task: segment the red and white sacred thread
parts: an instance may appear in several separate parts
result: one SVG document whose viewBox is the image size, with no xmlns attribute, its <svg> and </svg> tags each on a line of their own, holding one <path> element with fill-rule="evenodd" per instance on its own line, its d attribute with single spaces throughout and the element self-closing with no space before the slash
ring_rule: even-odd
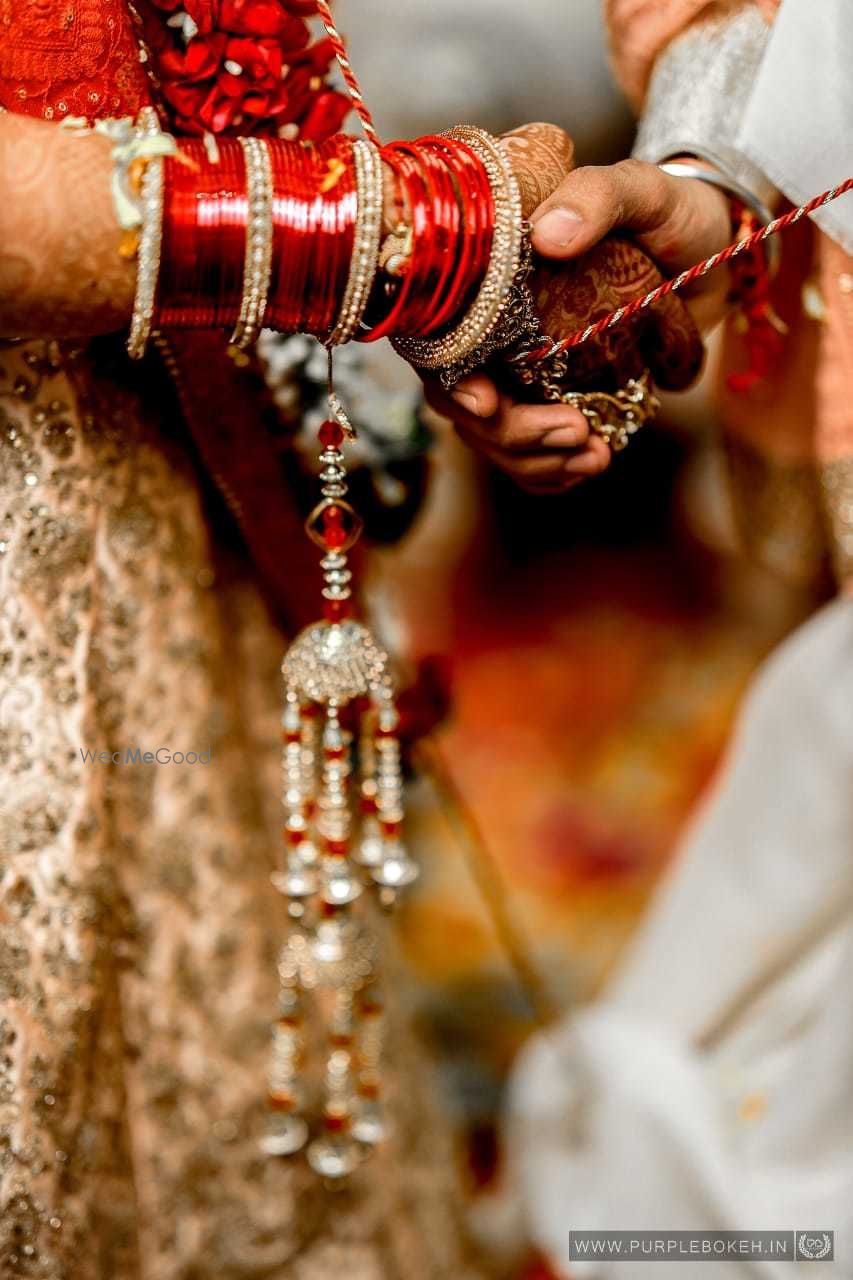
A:
<svg viewBox="0 0 853 1280">
<path fill-rule="evenodd" d="M 816 196 L 805 204 L 772 221 L 761 229 L 729 246 L 674 278 L 667 281 L 637 300 L 606 315 L 594 323 L 562 340 L 541 346 L 527 353 L 526 358 L 533 362 L 554 356 L 584 343 L 651 306 L 662 298 L 685 287 L 689 284 L 739 255 L 753 248 L 853 189 L 853 176 L 840 184 Z"/>
<path fill-rule="evenodd" d="M 335 26 L 331 11 L 327 0 L 316 0 L 316 10 L 333 45 L 335 54 L 355 110 L 359 116 L 366 137 L 372 142 L 379 145 L 379 139 L 370 110 L 365 103 L 359 82 L 350 63 L 345 42 Z"/>
</svg>

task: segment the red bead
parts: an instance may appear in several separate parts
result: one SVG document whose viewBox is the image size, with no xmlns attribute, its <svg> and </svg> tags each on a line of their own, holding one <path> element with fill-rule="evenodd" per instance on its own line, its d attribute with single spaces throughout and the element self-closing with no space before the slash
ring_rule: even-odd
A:
<svg viewBox="0 0 853 1280">
<path fill-rule="evenodd" d="M 402 821 L 380 821 L 381 829 L 386 838 L 392 839 L 398 837 L 402 829 Z"/>
<path fill-rule="evenodd" d="M 350 1118 L 346 1112 L 340 1112 L 328 1111 L 324 1117 L 324 1125 L 327 1131 L 331 1133 L 345 1133 L 349 1128 L 350 1122 Z"/>
<path fill-rule="evenodd" d="M 351 602 L 347 600 L 333 599 L 335 600 L 325 600 L 323 608 L 325 619 L 331 623 L 337 623 L 349 617 L 351 612 Z"/>
<path fill-rule="evenodd" d="M 339 448 L 343 441 L 344 437 L 344 433 L 341 427 L 337 422 L 330 420 L 325 420 L 321 426 L 318 433 L 320 442 L 325 448 Z"/>
<path fill-rule="evenodd" d="M 343 513 L 340 507 L 333 504 L 325 509 L 322 520 L 323 541 L 330 550 L 339 550 L 347 541 L 349 535 L 343 523 Z"/>
<path fill-rule="evenodd" d="M 325 841 L 325 849 L 329 856 L 342 858 L 347 856 L 348 851 L 348 841 L 344 840 L 335 840 L 328 838 Z"/>
<path fill-rule="evenodd" d="M 358 539 L 363 529 L 363 521 L 348 503 L 323 500 L 312 512 L 308 518 L 305 527 L 308 535 L 318 546 L 327 551 L 348 551 Z"/>
</svg>

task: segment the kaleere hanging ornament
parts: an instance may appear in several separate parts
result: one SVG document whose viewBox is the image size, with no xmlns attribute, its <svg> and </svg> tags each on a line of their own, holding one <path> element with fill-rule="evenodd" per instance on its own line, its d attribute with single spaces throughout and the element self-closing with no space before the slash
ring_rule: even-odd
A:
<svg viewBox="0 0 853 1280">
<path fill-rule="evenodd" d="M 402 842 L 403 792 L 397 710 L 387 656 L 366 626 L 353 615 L 349 552 L 360 536 L 363 523 L 348 502 L 343 442 L 355 433 L 332 387 L 330 354 L 329 419 L 320 427 L 321 500 L 306 522 L 306 532 L 322 551 L 324 616 L 297 636 L 284 658 L 283 767 L 284 857 L 274 882 L 287 899 L 292 928 L 278 961 L 281 986 L 279 1018 L 273 1030 L 269 1129 L 262 1146 L 271 1155 L 289 1155 L 304 1148 L 310 1133 L 302 1065 L 306 1056 L 305 1001 L 311 997 L 325 1050 L 321 1130 L 308 1145 L 308 1161 L 319 1175 L 334 1180 L 354 1171 L 366 1150 L 384 1137 L 385 1128 L 380 1095 L 381 1020 L 376 941 L 360 901 L 366 893 L 388 908 L 418 873 Z"/>
</svg>

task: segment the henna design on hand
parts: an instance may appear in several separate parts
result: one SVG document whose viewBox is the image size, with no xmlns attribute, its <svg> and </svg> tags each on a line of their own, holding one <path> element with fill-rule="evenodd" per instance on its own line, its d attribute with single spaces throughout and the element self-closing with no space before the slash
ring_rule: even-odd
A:
<svg viewBox="0 0 853 1280">
<path fill-rule="evenodd" d="M 701 338 L 686 305 L 678 298 L 671 295 L 628 324 L 619 325 L 569 353 L 572 386 L 614 390 L 649 367 L 657 384 L 668 390 L 682 390 L 696 378 L 705 355 Z M 554 339 L 566 336 L 651 290 L 663 279 L 657 267 L 641 249 L 626 238 L 614 237 L 602 241 L 579 259 L 560 263 L 538 259 L 530 283 L 545 332 Z"/>
<path fill-rule="evenodd" d="M 524 217 L 529 218 L 536 209 L 553 194 L 574 166 L 574 142 L 560 126 L 546 123 L 531 123 L 502 136 L 501 144 L 514 172 L 520 188 Z"/>
</svg>

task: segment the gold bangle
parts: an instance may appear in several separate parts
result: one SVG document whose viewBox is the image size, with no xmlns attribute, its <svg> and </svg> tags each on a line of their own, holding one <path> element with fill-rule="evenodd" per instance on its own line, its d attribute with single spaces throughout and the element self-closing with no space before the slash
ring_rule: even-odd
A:
<svg viewBox="0 0 853 1280">
<path fill-rule="evenodd" d="M 231 345 L 239 350 L 245 349 L 256 340 L 262 326 L 267 305 L 272 267 L 272 176 L 269 152 L 265 139 L 241 136 L 237 139 L 244 150 L 247 190 L 248 214 L 242 295 L 239 315 L 231 340 Z"/>
<path fill-rule="evenodd" d="M 420 368 L 441 369 L 460 363 L 489 338 L 500 323 L 516 277 L 522 264 L 524 237 L 521 197 L 517 181 L 496 139 L 483 130 L 470 126 L 457 126 L 445 135 L 466 144 L 481 160 L 493 192 L 495 205 L 495 223 L 490 261 L 477 296 L 465 316 L 454 330 L 439 339 L 401 338 L 394 340 L 395 349 L 412 364 Z"/>
<path fill-rule="evenodd" d="M 360 139 L 353 142 L 353 159 L 358 203 L 352 257 L 347 285 L 338 318 L 326 344 L 330 347 L 344 344 L 353 338 L 362 320 L 373 286 L 378 268 L 382 223 L 384 189 L 382 163 L 378 149 L 370 142 Z"/>
</svg>

